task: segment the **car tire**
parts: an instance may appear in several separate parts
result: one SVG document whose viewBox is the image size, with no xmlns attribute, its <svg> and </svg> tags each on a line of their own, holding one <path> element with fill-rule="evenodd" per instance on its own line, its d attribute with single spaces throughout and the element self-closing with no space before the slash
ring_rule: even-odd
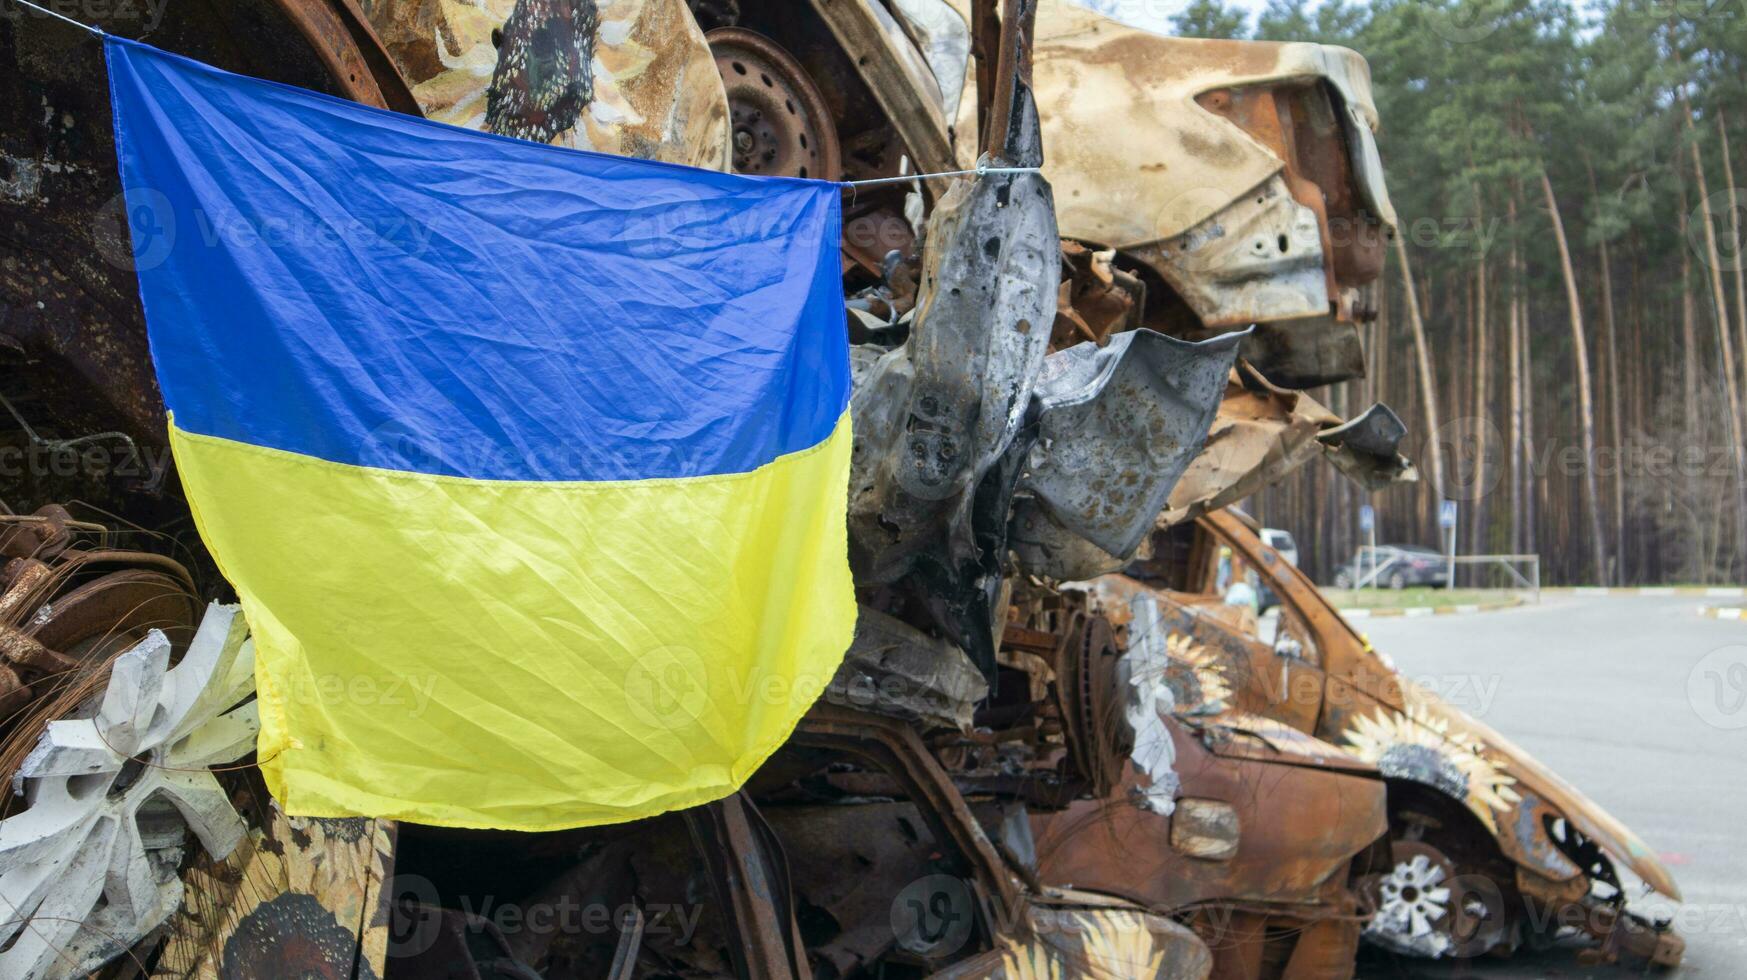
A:
<svg viewBox="0 0 1747 980">
<path fill-rule="evenodd" d="M 1341 571 L 1336 574 L 1333 583 L 1335 588 L 1344 590 L 1352 588 L 1352 578 L 1347 572 Z"/>
<path fill-rule="evenodd" d="M 1388 580 L 1388 584 L 1391 589 L 1398 591 L 1403 590 L 1407 584 L 1406 578 L 1402 572 L 1397 571 L 1390 576 Z"/>
</svg>

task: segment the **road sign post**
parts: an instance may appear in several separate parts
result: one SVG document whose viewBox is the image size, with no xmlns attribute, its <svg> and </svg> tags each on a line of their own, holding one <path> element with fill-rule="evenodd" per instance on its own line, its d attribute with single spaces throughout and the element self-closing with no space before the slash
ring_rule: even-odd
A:
<svg viewBox="0 0 1747 980">
<path fill-rule="evenodd" d="M 1367 579 L 1372 588 L 1376 588 L 1376 553 L 1375 510 L 1370 504 L 1361 505 L 1359 517 L 1361 531 L 1367 535 L 1368 547 L 1367 554 L 1370 566 L 1370 574 Z M 1355 564 L 1355 573 L 1359 567 Z"/>
<path fill-rule="evenodd" d="M 1446 590 L 1455 589 L 1455 554 L 1456 550 L 1457 506 L 1456 501 L 1444 500 L 1440 507 L 1439 522 L 1442 533 L 1446 536 L 1445 549 L 1447 560 L 1447 573 Z"/>
</svg>

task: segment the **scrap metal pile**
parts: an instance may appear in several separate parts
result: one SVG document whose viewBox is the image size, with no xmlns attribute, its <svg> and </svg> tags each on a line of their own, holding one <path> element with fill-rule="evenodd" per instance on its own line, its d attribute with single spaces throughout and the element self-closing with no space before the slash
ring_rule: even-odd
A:
<svg viewBox="0 0 1747 980">
<path fill-rule="evenodd" d="M 290 818 L 275 809 L 252 769 L 251 643 L 188 519 L 168 456 L 133 273 L 137 261 L 119 191 L 98 45 L 77 31 L 29 16 L 0 23 L 0 226 L 1 396 L 13 420 L 3 500 L 21 509 L 0 518 L 0 758 L 14 790 L 0 809 L 0 977 L 742 977 L 1348 977 L 1362 940 L 1399 955 L 1465 957 L 1581 937 L 1590 957 L 1679 961 L 1679 937 L 1625 908 L 1640 887 L 1678 901 L 1675 883 L 1631 833 L 1496 733 L 1401 679 L 1230 506 L 1321 456 L 1370 490 L 1413 478 L 1399 420 L 1382 405 L 1343 421 L 1305 391 L 1362 376 L 1373 290 L 1395 220 L 1383 183 L 1367 65 L 1355 52 L 1315 45 L 1177 39 L 1122 26 L 1066 0 L 240 0 L 168 6 L 102 26 L 223 67 L 470 128 L 569 146 L 749 173 L 866 181 L 984 166 L 998 172 L 845 188 L 842 263 L 854 373 L 850 551 L 861 605 L 855 641 L 824 698 L 741 792 L 724 801 L 628 825 L 536 835 L 450 831 L 381 821 Z M 1268 623 L 1225 597 L 1246 580 L 1278 599 Z M 373 691 L 389 711 L 419 695 Z"/>
</svg>

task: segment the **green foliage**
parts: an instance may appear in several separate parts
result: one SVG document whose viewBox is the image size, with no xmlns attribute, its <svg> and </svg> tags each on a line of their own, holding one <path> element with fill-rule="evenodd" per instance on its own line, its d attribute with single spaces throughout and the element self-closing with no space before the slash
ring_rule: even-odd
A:
<svg viewBox="0 0 1747 980">
<path fill-rule="evenodd" d="M 1500 357 L 1510 284 L 1506 257 L 1513 244 L 1522 258 L 1529 344 L 1533 347 L 1534 437 L 1545 445 L 1571 445 L 1578 427 L 1572 342 L 1563 279 L 1540 179 L 1551 181 L 1573 252 L 1599 416 L 1620 413 L 1622 445 L 1706 448 L 1730 440 L 1718 416 L 1725 370 L 1719 342 L 1705 221 L 1718 236 L 1730 322 L 1747 298 L 1737 286 L 1733 263 L 1747 260 L 1728 207 L 1723 134 L 1737 182 L 1747 178 L 1747 0 L 1266 0 L 1255 19 L 1254 38 L 1345 45 L 1362 53 L 1371 65 L 1388 183 L 1420 288 L 1445 419 L 1480 412 L 1497 421 L 1504 419 L 1502 362 L 1495 362 L 1488 407 L 1473 404 L 1473 296 L 1483 261 L 1489 285 L 1491 356 Z M 1714 545 L 1735 539 L 1714 529 L 1675 542 L 1649 509 L 1676 514 L 1692 478 L 1656 477 L 1634 485 L 1626 473 L 1620 576 L 1644 581 L 1662 575 L 1747 576 L 1747 558 Z M 1537 484 L 1554 576 L 1565 557 L 1582 570 L 1581 507 L 1570 480 Z M 1415 424 L 1410 363 L 1398 335 L 1373 358 L 1395 358 L 1388 397 L 1406 401 L 1410 430 Z M 1619 391 L 1606 388 L 1603 284 L 1610 280 L 1617 326 Z M 1701 410 L 1688 407 L 1684 308 L 1691 302 Z M 1725 523 L 1735 518 L 1733 476 L 1699 494 Z M 1401 323 L 1400 274 L 1392 260 L 1387 282 L 1396 324 Z M 1701 204 L 1691 152 L 1697 146 L 1711 197 Z M 1221 4 L 1196 4 L 1196 23 L 1211 23 Z M 1633 522 L 1657 528 L 1631 547 Z M 1747 189 L 1741 190 L 1741 223 L 1747 226 Z"/>
<path fill-rule="evenodd" d="M 1195 0 L 1171 20 L 1177 34 L 1190 37 L 1234 39 L 1248 37 L 1248 17 L 1243 11 L 1230 7 L 1221 0 Z"/>
</svg>

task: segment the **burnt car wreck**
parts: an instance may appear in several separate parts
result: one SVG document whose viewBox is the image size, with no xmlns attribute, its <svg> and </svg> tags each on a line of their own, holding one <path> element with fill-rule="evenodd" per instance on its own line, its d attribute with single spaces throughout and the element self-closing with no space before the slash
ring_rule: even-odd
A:
<svg viewBox="0 0 1747 980">
<path fill-rule="evenodd" d="M 591 978 L 1349 977 L 1362 941 L 1414 956 L 1472 956 L 1533 941 L 1521 910 L 1572 911 L 1602 954 L 1677 963 L 1679 937 L 1625 909 L 1625 874 L 1676 900 L 1676 885 L 1631 833 L 1492 731 L 1402 684 L 1302 575 L 1273 558 L 1229 507 L 1321 456 L 1368 490 L 1415 478 L 1399 419 L 1384 405 L 1343 421 L 1305 391 L 1361 375 L 1360 338 L 1395 217 L 1383 184 L 1368 69 L 1357 53 L 1314 45 L 1199 41 L 1148 35 L 1057 0 L 241 0 L 165 7 L 160 20 L 102 25 L 224 68 L 487 132 L 728 171 L 888 182 L 844 190 L 842 265 L 854 381 L 849 533 L 861 617 L 840 672 L 788 742 L 734 797 L 632 824 L 534 835 L 443 830 L 379 820 L 291 818 L 277 809 L 252 766 L 256 726 L 249 633 L 180 498 L 145 340 L 97 43 L 66 26 L 30 18 L 0 23 L 7 75 L 0 142 L 0 338 L 9 450 L 84 461 L 7 480 L 0 523 L 0 756 L 12 790 L 0 805 L 0 976 Z M 1269 578 L 1285 605 L 1279 637 L 1263 642 L 1213 595 L 1221 546 Z M 1491 895 L 1448 894 L 1453 878 L 1493 882 Z"/>
</svg>

